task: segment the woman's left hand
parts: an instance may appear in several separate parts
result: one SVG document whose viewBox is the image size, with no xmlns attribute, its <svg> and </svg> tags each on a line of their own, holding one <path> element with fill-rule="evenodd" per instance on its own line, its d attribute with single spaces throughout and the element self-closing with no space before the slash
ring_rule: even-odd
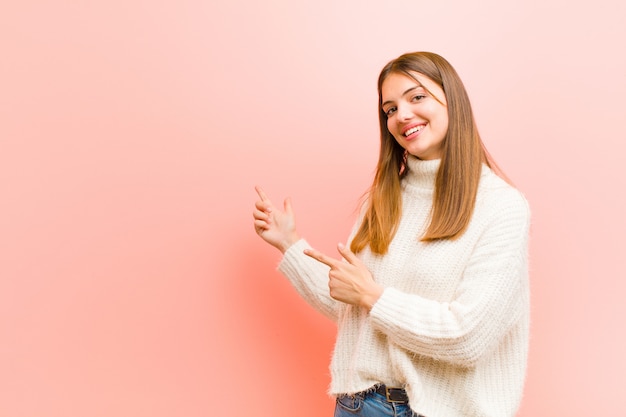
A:
<svg viewBox="0 0 626 417">
<path fill-rule="evenodd" d="M 305 254 L 330 267 L 329 276 L 329 288 L 331 297 L 337 300 L 345 303 L 364 307 L 370 310 L 383 292 L 383 288 L 375 282 L 371 274 L 359 258 L 348 248 L 342 244 L 338 244 L 338 251 L 347 262 L 330 257 L 314 249 L 308 249 L 304 251 Z"/>
</svg>

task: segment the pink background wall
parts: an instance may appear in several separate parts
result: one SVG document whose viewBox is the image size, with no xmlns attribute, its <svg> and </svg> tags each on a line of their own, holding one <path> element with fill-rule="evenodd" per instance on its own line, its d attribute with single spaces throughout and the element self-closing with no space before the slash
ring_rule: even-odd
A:
<svg viewBox="0 0 626 417">
<path fill-rule="evenodd" d="M 275 269 L 280 255 L 255 236 L 251 218 L 255 184 L 262 184 L 277 203 L 288 194 L 293 198 L 301 233 L 322 250 L 333 252 L 336 242 L 346 239 L 357 200 L 370 182 L 378 147 L 375 80 L 382 65 L 402 52 L 431 49 L 449 58 L 467 84 L 485 143 L 509 175 L 526 194 L 534 212 L 532 243 L 533 332 L 528 383 L 520 416 L 621 415 L 626 371 L 624 323 L 626 279 L 624 200 L 625 179 L 626 7 L 621 0 L 571 2 L 558 0 L 457 2 L 328 0 L 302 1 L 35 1 L 2 3 L 0 18 L 0 415 L 9 417 L 184 416 L 330 416 L 333 405 L 325 394 L 335 326 L 306 306 Z"/>
</svg>

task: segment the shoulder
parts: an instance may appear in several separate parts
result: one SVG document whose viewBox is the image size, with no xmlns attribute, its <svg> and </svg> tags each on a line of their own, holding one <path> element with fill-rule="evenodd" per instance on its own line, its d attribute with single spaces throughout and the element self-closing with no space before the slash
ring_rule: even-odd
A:
<svg viewBox="0 0 626 417">
<path fill-rule="evenodd" d="M 482 173 L 476 200 L 476 210 L 481 212 L 490 218 L 497 217 L 504 217 L 527 223 L 530 218 L 530 207 L 527 200 L 521 191 L 516 188 L 497 175 L 492 170 L 485 166 Z"/>
</svg>

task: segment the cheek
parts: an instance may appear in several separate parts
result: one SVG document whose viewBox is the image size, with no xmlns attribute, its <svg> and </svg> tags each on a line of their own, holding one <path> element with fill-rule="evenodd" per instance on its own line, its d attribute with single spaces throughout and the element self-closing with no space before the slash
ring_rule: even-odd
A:
<svg viewBox="0 0 626 417">
<path fill-rule="evenodd" d="M 439 130 L 443 130 L 443 131 L 447 132 L 448 128 L 448 117 L 447 113 L 445 113 L 439 112 L 435 120 Z"/>
<path fill-rule="evenodd" d="M 439 122 L 440 128 L 446 132 L 447 132 L 448 128 L 448 118 L 446 117 L 442 117 Z"/>
</svg>

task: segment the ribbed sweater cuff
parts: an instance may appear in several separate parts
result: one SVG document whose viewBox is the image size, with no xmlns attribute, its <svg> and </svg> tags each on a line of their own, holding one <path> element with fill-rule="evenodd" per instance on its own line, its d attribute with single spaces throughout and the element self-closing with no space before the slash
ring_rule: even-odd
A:
<svg viewBox="0 0 626 417">
<path fill-rule="evenodd" d="M 298 273 L 297 266 L 301 261 L 301 256 L 304 250 L 311 247 L 304 238 L 302 238 L 296 242 L 289 247 L 285 252 L 278 265 L 278 270 L 282 273 L 288 276 Z"/>
</svg>

